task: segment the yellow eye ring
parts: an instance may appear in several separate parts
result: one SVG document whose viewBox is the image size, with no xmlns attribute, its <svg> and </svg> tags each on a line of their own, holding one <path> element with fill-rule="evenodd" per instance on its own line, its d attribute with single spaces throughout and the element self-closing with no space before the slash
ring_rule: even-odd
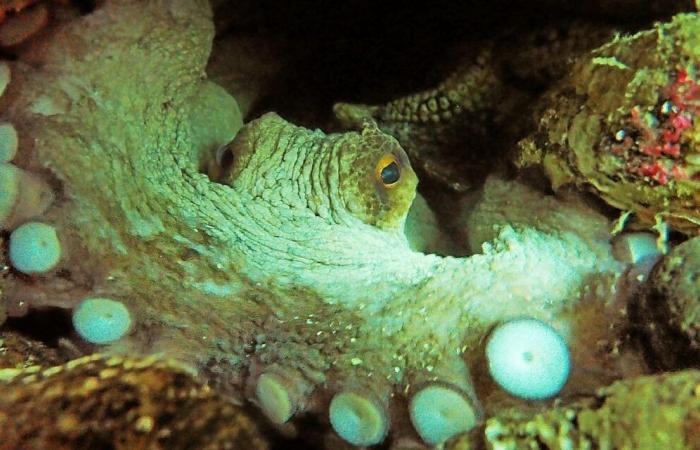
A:
<svg viewBox="0 0 700 450">
<path fill-rule="evenodd" d="M 401 175 L 400 164 L 397 158 L 392 154 L 386 154 L 378 162 L 375 169 L 375 179 L 386 187 L 390 187 L 399 182 Z"/>
</svg>

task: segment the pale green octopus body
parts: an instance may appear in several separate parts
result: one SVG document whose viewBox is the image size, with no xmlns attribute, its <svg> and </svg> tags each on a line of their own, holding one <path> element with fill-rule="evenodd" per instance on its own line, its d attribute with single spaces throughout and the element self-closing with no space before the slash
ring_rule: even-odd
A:
<svg viewBox="0 0 700 450">
<path fill-rule="evenodd" d="M 54 28 L 31 54 L 32 64 L 14 64 L 16 82 L 2 99 L 8 119 L 15 125 L 23 143 L 14 162 L 24 170 L 50 175 L 60 198 L 39 219 L 54 226 L 62 245 L 62 257 L 54 275 L 32 282 L 12 274 L 2 279 L 3 307 L 16 302 L 74 308 L 86 297 L 111 298 L 127 307 L 132 325 L 127 335 L 104 350 L 131 353 L 163 352 L 191 364 L 220 393 L 257 402 L 276 423 L 288 421 L 301 411 L 315 414 L 328 423 L 347 441 L 361 446 L 381 442 L 389 432 L 399 437 L 413 432 L 409 421 L 434 424 L 435 433 L 420 436 L 429 443 L 474 425 L 481 415 L 468 367 L 480 359 L 485 334 L 496 323 L 526 314 L 551 324 L 569 340 L 574 361 L 582 348 L 568 315 L 588 284 L 602 276 L 614 277 L 619 268 L 610 254 L 607 220 L 590 209 L 538 193 L 514 182 L 490 179 L 475 209 L 464 209 L 476 254 L 466 258 L 444 257 L 412 251 L 402 230 L 418 181 L 400 145 L 369 122 L 359 132 L 328 134 L 296 126 L 271 113 L 247 123 L 218 159 L 223 169 L 210 176 L 202 171 L 213 148 L 229 144 L 230 130 L 213 130 L 232 115 L 229 101 L 201 105 L 215 89 L 203 79 L 215 30 L 206 0 L 153 0 L 145 2 L 108 1 L 92 14 Z M 439 414 L 469 408 L 472 414 Z M 470 423 L 455 423 L 454 417 L 470 417 Z"/>
</svg>

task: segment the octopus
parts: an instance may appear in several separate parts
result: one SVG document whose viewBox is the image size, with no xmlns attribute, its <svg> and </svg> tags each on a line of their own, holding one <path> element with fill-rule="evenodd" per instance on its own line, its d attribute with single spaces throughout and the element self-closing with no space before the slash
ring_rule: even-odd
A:
<svg viewBox="0 0 700 450">
<path fill-rule="evenodd" d="M 637 228 L 653 226 L 662 232 L 666 227 L 690 235 L 696 234 L 698 223 L 697 117 L 700 110 L 700 87 L 697 75 L 697 47 L 692 39 L 683 39 L 676 46 L 659 37 L 666 35 L 695 35 L 695 14 L 678 14 L 673 21 L 658 27 L 611 40 L 615 29 L 588 23 L 567 23 L 566 29 L 550 28 L 522 38 L 524 49 L 505 50 L 503 45 L 493 44 L 467 63 L 460 66 L 434 88 L 396 99 L 382 105 L 340 104 L 335 105 L 336 117 L 347 126 L 370 117 L 377 120 L 381 129 L 394 136 L 406 147 L 412 161 L 419 163 L 420 173 L 449 189 L 464 192 L 479 186 L 491 167 L 510 154 L 518 169 L 537 167 L 543 171 L 555 190 L 572 185 L 589 190 L 609 204 L 623 212 L 621 224 L 633 217 Z M 538 86 L 550 86 L 543 95 L 532 88 Z M 546 36 L 559 36 L 547 42 Z"/>
<path fill-rule="evenodd" d="M 257 404 L 272 423 L 291 428 L 296 417 L 307 415 L 332 428 L 350 445 L 365 446 L 407 438 L 433 445 L 454 433 L 471 429 L 493 412 L 517 400 L 504 398 L 485 373 L 484 339 L 496 324 L 526 315 L 551 324 L 568 341 L 575 367 L 601 370 L 607 375 L 590 377 L 585 369 L 573 374 L 564 394 L 573 395 L 637 371 L 620 354 L 589 343 L 615 341 L 625 295 L 615 293 L 628 264 L 613 257 L 609 219 L 580 199 L 549 196 L 518 181 L 496 176 L 487 177 L 475 203 L 462 208 L 470 247 L 476 251 L 467 257 L 443 256 L 412 250 L 404 231 L 419 180 L 401 144 L 369 118 L 358 121 L 356 131 L 329 134 L 295 125 L 272 112 L 243 124 L 233 95 L 207 78 L 206 69 L 215 33 L 209 4 L 200 0 L 109 1 L 88 15 L 56 25 L 9 66 L 13 78 L 0 101 L 0 109 L 18 133 L 18 152 L 4 165 L 27 180 L 1 226 L 10 232 L 28 219 L 52 225 L 63 249 L 57 266 L 40 274 L 23 274 L 6 264 L 0 280 L 1 306 L 9 317 L 50 306 L 72 311 L 86 296 L 117 299 L 129 309 L 133 324 L 127 336 L 105 347 L 81 343 L 87 353 L 99 351 L 110 355 L 74 363 L 84 372 L 61 386 L 77 398 L 84 394 L 82 383 L 111 368 L 140 384 L 150 380 L 129 377 L 128 359 L 160 352 L 188 367 L 224 400 Z M 470 417 L 455 430 L 447 417 L 431 434 L 417 433 L 410 423 L 417 414 L 440 414 L 441 402 L 414 402 L 419 394 L 429 392 L 454 399 Z M 110 393 L 109 381 L 95 380 Z"/>
<path fill-rule="evenodd" d="M 367 119 L 375 120 L 383 131 L 397 138 L 404 147 L 424 180 L 429 180 L 444 189 L 462 193 L 477 189 L 490 172 L 532 127 L 529 119 L 543 88 L 564 77 L 574 59 L 610 39 L 615 31 L 614 27 L 583 21 L 565 21 L 536 31 L 508 30 L 487 43 L 469 43 L 452 50 L 453 59 L 458 62 L 445 79 L 434 87 L 377 105 L 338 103 L 333 108 L 338 121 L 345 128 L 352 127 Z"/>
<path fill-rule="evenodd" d="M 90 2 L 76 2 L 66 1 L 40 2 L 36 0 L 11 0 L 0 3 L 0 47 L 9 54 L 36 35 L 51 23 L 52 17 L 56 15 L 73 17 L 77 15 L 79 9 L 89 10 L 92 6 Z"/>
</svg>

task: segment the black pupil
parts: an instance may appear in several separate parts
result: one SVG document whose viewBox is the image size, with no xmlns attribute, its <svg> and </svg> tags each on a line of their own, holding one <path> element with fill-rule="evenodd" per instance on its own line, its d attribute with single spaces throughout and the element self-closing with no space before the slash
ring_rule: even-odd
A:
<svg viewBox="0 0 700 450">
<path fill-rule="evenodd" d="M 393 162 L 388 165 L 384 167 L 381 171 L 380 175 L 383 183 L 389 185 L 395 183 L 399 180 L 400 174 L 399 168 L 396 162 Z"/>
</svg>

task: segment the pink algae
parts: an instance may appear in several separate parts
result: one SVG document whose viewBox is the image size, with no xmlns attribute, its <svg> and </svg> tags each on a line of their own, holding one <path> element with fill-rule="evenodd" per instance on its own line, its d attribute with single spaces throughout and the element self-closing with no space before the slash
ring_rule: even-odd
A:
<svg viewBox="0 0 700 450">
<path fill-rule="evenodd" d="M 657 109 L 657 114 L 650 112 L 645 113 L 637 106 L 631 109 L 627 129 L 622 132 L 623 137 L 617 139 L 620 143 L 612 145 L 611 149 L 615 154 L 627 156 L 627 173 L 643 176 L 661 185 L 666 185 L 669 181 L 689 179 L 682 159 L 684 148 L 688 145 L 683 143 L 683 134 L 692 127 L 694 119 L 700 110 L 700 85 L 684 68 L 677 72 L 674 82 L 665 90 L 665 99 Z"/>
</svg>

